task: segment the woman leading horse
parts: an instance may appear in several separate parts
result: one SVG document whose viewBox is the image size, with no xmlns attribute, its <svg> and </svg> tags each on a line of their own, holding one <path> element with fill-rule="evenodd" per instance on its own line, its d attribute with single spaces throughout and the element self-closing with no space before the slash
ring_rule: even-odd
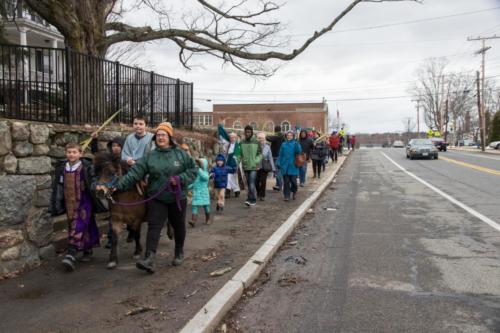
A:
<svg viewBox="0 0 500 333">
<path fill-rule="evenodd" d="M 154 263 L 161 231 L 167 219 L 174 230 L 175 246 L 175 255 L 172 265 L 177 266 L 183 262 L 184 254 L 183 250 L 186 233 L 185 219 L 186 215 L 186 188 L 195 180 L 197 169 L 191 157 L 178 147 L 174 140 L 174 132 L 170 123 L 161 123 L 157 128 L 154 137 L 156 148 L 137 162 L 124 177 L 118 180 L 116 184 L 109 190 L 120 192 L 130 189 L 148 174 L 147 198 L 155 197 L 146 204 L 146 217 L 148 224 L 146 243 L 146 251 L 144 259 L 140 260 L 136 263 L 137 268 L 151 273 L 155 272 Z M 100 188 L 106 190 L 106 185 Z"/>
</svg>

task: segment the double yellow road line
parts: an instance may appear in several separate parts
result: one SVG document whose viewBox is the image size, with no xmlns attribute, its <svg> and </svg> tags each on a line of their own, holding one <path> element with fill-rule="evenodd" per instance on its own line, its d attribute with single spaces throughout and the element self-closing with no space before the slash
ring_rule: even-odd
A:
<svg viewBox="0 0 500 333">
<path fill-rule="evenodd" d="M 495 175 L 500 176 L 500 171 L 498 170 L 488 168 L 468 163 L 452 159 L 446 157 L 442 157 L 442 154 L 440 154 L 439 159 L 458 165 L 480 171 L 488 173 Z"/>
</svg>

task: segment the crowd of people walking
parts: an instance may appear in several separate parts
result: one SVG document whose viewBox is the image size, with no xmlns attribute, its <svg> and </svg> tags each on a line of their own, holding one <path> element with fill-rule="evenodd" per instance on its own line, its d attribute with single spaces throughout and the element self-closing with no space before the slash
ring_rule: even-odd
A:
<svg viewBox="0 0 500 333">
<path fill-rule="evenodd" d="M 267 135 L 263 132 L 254 133 L 252 126 L 245 126 L 241 140 L 236 132 L 226 133 L 221 125 L 219 131 L 225 138 L 221 149 L 211 166 L 207 158 L 193 159 L 186 145 L 177 143 L 174 130 L 170 123 L 162 123 L 151 133 L 146 131 L 147 121 L 139 116 L 134 119 L 134 131 L 124 141 L 120 138 L 113 139 L 109 145 L 109 154 L 122 161 L 125 171 L 118 177 L 114 176 L 111 182 L 99 182 L 91 164 L 82 158 L 83 152 L 79 145 L 68 144 L 65 151 L 67 160 L 62 163 L 55 180 L 52 202 L 52 215 L 67 213 L 69 223 L 68 233 L 69 249 L 61 264 L 69 271 L 75 271 L 77 261 L 89 261 L 92 255 L 92 248 L 100 244 L 94 213 L 105 210 L 94 194 L 99 190 L 111 196 L 116 192 L 123 192 L 139 184 L 145 186 L 146 219 L 148 224 L 144 257 L 137 261 L 136 267 L 152 274 L 155 270 L 156 253 L 163 226 L 168 225 L 169 236 L 175 240 L 174 266 L 182 265 L 184 257 L 184 244 L 186 236 L 186 215 L 189 200 L 191 205 L 191 217 L 188 224 L 193 227 L 197 226 L 199 210 L 204 210 L 206 225 L 211 223 L 211 204 L 210 181 L 213 180 L 213 196 L 216 202 L 216 213 L 222 214 L 226 205 L 226 200 L 232 197 L 238 198 L 242 190 L 246 191 L 245 205 L 251 207 L 266 199 L 267 181 L 273 176 L 275 183 L 272 187 L 275 193 L 282 192 L 284 202 L 296 200 L 300 187 L 306 186 L 308 165 L 312 165 L 314 179 L 320 179 L 328 162 L 336 163 L 344 147 L 354 150 L 355 136 L 346 136 L 343 129 L 328 136 L 313 131 L 301 130 L 298 135 L 293 131 L 282 132 L 280 126 L 275 126 L 275 133 Z M 129 228 L 129 238 L 135 232 Z M 108 239 L 112 241 L 111 227 Z"/>
</svg>

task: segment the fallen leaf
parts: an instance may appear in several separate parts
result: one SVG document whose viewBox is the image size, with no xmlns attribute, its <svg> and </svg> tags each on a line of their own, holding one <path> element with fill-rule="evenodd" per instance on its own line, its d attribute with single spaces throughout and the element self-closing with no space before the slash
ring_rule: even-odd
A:
<svg viewBox="0 0 500 333">
<path fill-rule="evenodd" d="M 215 277 L 221 276 L 231 271 L 232 269 L 232 267 L 226 267 L 217 270 L 211 273 L 210 272 L 210 276 Z"/>
<path fill-rule="evenodd" d="M 128 316 L 132 316 L 149 311 L 154 310 L 158 309 L 157 308 L 152 306 L 141 306 L 134 309 L 130 310 L 125 314 Z"/>
</svg>

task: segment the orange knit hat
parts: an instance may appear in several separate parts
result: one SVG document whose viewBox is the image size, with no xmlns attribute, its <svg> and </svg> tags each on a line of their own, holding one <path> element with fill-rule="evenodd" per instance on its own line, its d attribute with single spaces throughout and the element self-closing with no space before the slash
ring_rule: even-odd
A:
<svg viewBox="0 0 500 333">
<path fill-rule="evenodd" d="M 168 133 L 170 137 L 173 137 L 173 128 L 170 122 L 161 122 L 156 129 L 155 134 L 160 130 L 162 130 Z"/>
</svg>

